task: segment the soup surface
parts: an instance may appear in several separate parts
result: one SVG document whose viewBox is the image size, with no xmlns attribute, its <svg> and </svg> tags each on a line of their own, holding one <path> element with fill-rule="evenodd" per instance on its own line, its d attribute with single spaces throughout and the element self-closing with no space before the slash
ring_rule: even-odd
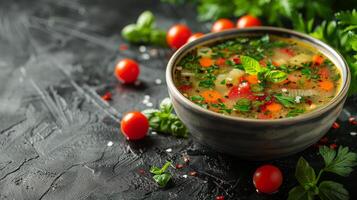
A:
<svg viewBox="0 0 357 200">
<path fill-rule="evenodd" d="M 208 46 L 201 46 L 193 50 L 183 57 L 175 67 L 174 76 L 175 85 L 184 96 L 201 107 L 226 115 L 258 119 L 273 119 L 293 117 L 310 112 L 326 104 L 336 95 L 340 84 L 340 72 L 332 62 L 311 46 L 296 40 L 269 35 L 255 37 L 241 37 L 212 44 Z"/>
</svg>

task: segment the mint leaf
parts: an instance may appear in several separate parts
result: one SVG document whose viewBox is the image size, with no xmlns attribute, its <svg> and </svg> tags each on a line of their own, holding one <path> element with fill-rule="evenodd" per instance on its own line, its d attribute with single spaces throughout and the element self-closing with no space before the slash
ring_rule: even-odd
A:
<svg viewBox="0 0 357 200">
<path fill-rule="evenodd" d="M 253 58 L 252 58 L 248 56 L 240 56 L 240 59 L 244 69 L 246 73 L 253 75 L 257 75 L 259 72 L 263 71 L 263 70 L 258 61 Z"/>
<path fill-rule="evenodd" d="M 306 189 L 310 189 L 315 183 L 314 183 L 316 179 L 316 175 L 314 170 L 309 164 L 303 157 L 299 157 L 301 158 L 299 159 L 296 167 L 295 176 L 299 183 Z"/>
<path fill-rule="evenodd" d="M 349 199 L 349 195 L 348 191 L 344 188 L 342 184 L 331 181 L 324 181 L 320 183 L 319 188 L 319 194 L 318 194 L 321 200 L 347 200 Z"/>
<path fill-rule="evenodd" d="M 347 176 L 353 171 L 352 167 L 357 166 L 357 154 L 349 151 L 349 148 L 340 146 L 338 149 L 337 154 L 330 151 L 335 151 L 331 149 L 329 150 L 328 151 L 328 147 L 321 147 L 320 149 L 320 153 L 324 159 L 325 163 L 326 167 L 325 165 L 324 171 L 332 172 L 341 176 Z"/>
<path fill-rule="evenodd" d="M 277 100 L 285 107 L 290 108 L 294 107 L 296 103 L 295 100 L 295 98 L 294 97 L 284 96 L 281 94 L 277 94 L 273 96 L 277 99 L 275 100 Z"/>
<path fill-rule="evenodd" d="M 289 193 L 288 200 L 313 200 L 314 198 L 314 194 L 311 192 L 304 189 L 305 188 L 301 186 L 297 186 L 293 188 L 289 191 Z"/>
<path fill-rule="evenodd" d="M 284 81 L 287 77 L 287 74 L 285 72 L 278 70 L 271 70 L 273 71 L 268 71 L 265 76 L 267 80 L 271 82 L 276 83 Z"/>
<path fill-rule="evenodd" d="M 165 187 L 170 180 L 172 176 L 170 175 L 172 174 L 166 173 L 158 175 L 156 175 L 153 176 L 153 178 L 157 184 L 161 187 Z"/>
</svg>

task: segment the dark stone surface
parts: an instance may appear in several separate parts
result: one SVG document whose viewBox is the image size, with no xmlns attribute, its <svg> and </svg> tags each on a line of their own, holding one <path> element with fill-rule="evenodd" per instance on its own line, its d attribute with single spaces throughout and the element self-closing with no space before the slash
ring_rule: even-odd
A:
<svg viewBox="0 0 357 200">
<path fill-rule="evenodd" d="M 134 21 L 139 13 L 146 9 L 153 10 L 158 18 L 158 25 L 164 29 L 177 22 L 186 22 L 196 31 L 208 31 L 207 26 L 196 23 L 193 10 L 189 7 L 174 8 L 155 1 L 119 0 L 68 0 L 0 1 L 0 178 L 0 199 L 186 199 L 214 199 L 218 195 L 224 195 L 226 199 L 286 199 L 288 191 L 296 184 L 293 173 L 297 159 L 302 155 L 317 169 L 323 165 L 316 148 L 312 147 L 301 153 L 287 158 L 259 163 L 245 161 L 215 152 L 200 145 L 191 139 L 177 139 L 173 137 L 150 134 L 144 141 L 133 143 L 125 141 L 120 133 L 119 121 L 122 113 L 132 110 L 141 110 L 147 108 L 142 102 L 146 94 L 151 96 L 150 101 L 156 106 L 167 94 L 164 78 L 165 65 L 171 53 L 169 50 L 161 49 L 147 61 L 136 45 L 125 51 L 117 50 L 123 42 L 120 36 L 120 31 L 123 26 Z M 285 177 L 280 191 L 272 195 L 260 195 L 255 192 L 251 179 L 256 167 L 265 163 L 273 163 L 281 168 Z M 357 152 L 357 136 L 351 136 L 350 132 L 357 129 L 346 121 L 348 115 L 357 113 L 356 98 L 350 98 L 340 119 L 341 129 L 329 131 L 329 142 L 348 146 Z M 140 61 L 142 72 L 140 78 L 141 84 L 137 86 L 125 86 L 118 83 L 111 74 L 116 61 L 125 57 L 130 57 Z M 190 155 L 191 161 L 189 165 L 179 170 L 170 169 L 174 176 L 172 184 L 164 189 L 159 189 L 153 181 L 148 171 L 151 165 L 161 166 L 168 158 L 176 163 L 182 163 L 184 154 Z M 357 171 L 346 178 L 334 176 L 326 177 L 342 182 L 349 191 L 352 199 L 357 199 Z M 113 100 L 108 103 L 101 100 L 100 96 L 107 91 L 113 92 Z M 182 177 L 191 171 L 198 171 L 197 176 Z M 163 84 L 156 84 L 155 79 L 161 79 Z M 167 148 L 172 148 L 172 152 L 165 152 Z M 113 142 L 112 146 L 107 145 L 109 141 Z M 149 46 L 147 52 L 153 52 Z"/>
</svg>

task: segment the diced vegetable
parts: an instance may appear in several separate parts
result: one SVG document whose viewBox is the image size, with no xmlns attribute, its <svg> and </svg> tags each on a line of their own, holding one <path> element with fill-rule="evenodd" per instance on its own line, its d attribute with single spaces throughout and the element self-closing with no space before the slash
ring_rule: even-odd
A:
<svg viewBox="0 0 357 200">
<path fill-rule="evenodd" d="M 222 96 L 219 92 L 212 90 L 207 90 L 205 91 L 200 93 L 206 103 L 217 103 L 224 98 Z"/>
</svg>

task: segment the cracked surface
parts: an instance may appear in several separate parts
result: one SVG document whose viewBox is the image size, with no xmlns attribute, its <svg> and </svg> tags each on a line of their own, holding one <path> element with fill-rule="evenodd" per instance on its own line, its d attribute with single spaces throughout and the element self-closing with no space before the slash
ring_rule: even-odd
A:
<svg viewBox="0 0 357 200">
<path fill-rule="evenodd" d="M 147 108 L 141 102 L 147 94 L 151 96 L 150 100 L 155 106 L 168 95 L 165 84 L 156 84 L 155 79 L 159 78 L 164 82 L 165 67 L 171 52 L 169 50 L 148 48 L 146 53 L 152 53 L 150 60 L 146 60 L 137 46 L 131 46 L 125 51 L 117 50 L 123 42 L 120 36 L 120 31 L 123 26 L 134 21 L 139 13 L 146 9 L 152 10 L 157 17 L 158 26 L 167 29 L 171 24 L 184 21 L 197 31 L 208 31 L 208 26 L 195 22 L 192 9 L 186 5 L 179 9 L 158 3 L 160 1 L 98 0 L 85 1 L 73 0 L 42 0 L 30 1 L 0 1 L 0 178 L 0 199 L 151 199 L 213 199 L 218 195 L 224 195 L 226 199 L 286 199 L 288 190 L 296 184 L 293 174 L 297 159 L 302 155 L 316 168 L 322 167 L 322 161 L 317 154 L 317 148 L 311 147 L 300 154 L 277 160 L 264 162 L 248 162 L 215 152 L 197 143 L 191 138 L 186 140 L 160 135 L 150 134 L 145 140 L 134 143 L 125 141 L 120 132 L 119 123 L 122 113 L 133 110 L 141 110 Z M 282 169 L 284 176 L 284 183 L 280 191 L 273 195 L 260 195 L 255 192 L 251 178 L 256 167 L 265 163 L 273 163 Z M 352 136 L 348 133 L 356 130 L 356 126 L 349 125 L 347 119 L 350 114 L 357 115 L 357 98 L 350 97 L 339 119 L 342 128 L 328 132 L 329 141 L 348 146 L 357 152 L 357 136 Z M 116 61 L 125 57 L 135 58 L 141 65 L 140 86 L 125 86 L 117 83 L 112 73 Z M 189 155 L 190 164 L 179 170 L 170 169 L 173 175 L 173 181 L 166 189 L 158 189 L 148 171 L 151 165 L 161 166 L 168 158 L 175 163 L 183 163 L 183 155 Z M 333 176 L 329 177 L 343 183 L 350 193 L 352 200 L 357 198 L 357 175 L 355 171 L 350 177 L 344 178 Z M 109 90 L 113 95 L 113 100 L 107 103 L 99 97 Z M 191 171 L 196 171 L 198 175 L 185 177 Z M 109 141 L 113 142 L 113 146 L 107 146 Z M 170 147 L 173 152 L 165 152 Z"/>
</svg>

